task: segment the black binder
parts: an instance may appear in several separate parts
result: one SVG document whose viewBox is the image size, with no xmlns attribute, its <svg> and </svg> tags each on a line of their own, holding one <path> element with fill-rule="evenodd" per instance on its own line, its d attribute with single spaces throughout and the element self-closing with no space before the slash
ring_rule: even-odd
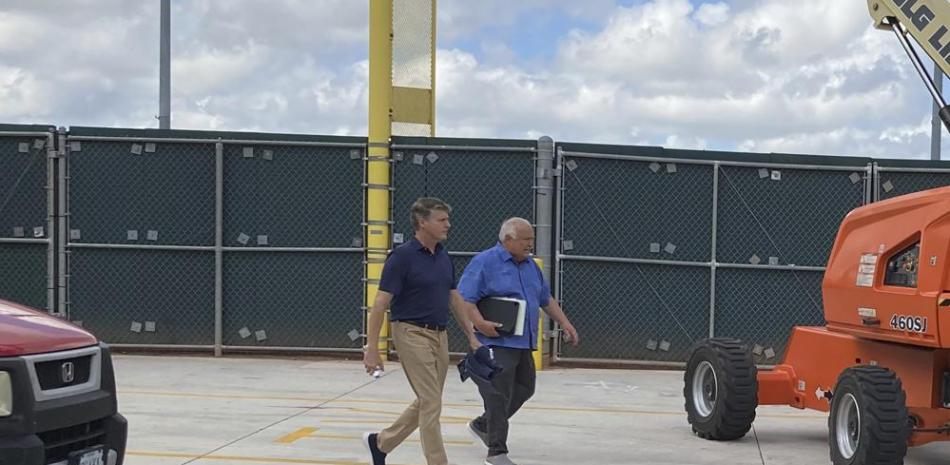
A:
<svg viewBox="0 0 950 465">
<path fill-rule="evenodd" d="M 522 335 L 523 333 L 525 310 L 526 301 L 520 299 L 501 297 L 487 297 L 482 299 L 477 303 L 477 307 L 484 319 L 490 321 L 503 324 L 496 330 L 500 333 L 508 335 Z"/>
</svg>

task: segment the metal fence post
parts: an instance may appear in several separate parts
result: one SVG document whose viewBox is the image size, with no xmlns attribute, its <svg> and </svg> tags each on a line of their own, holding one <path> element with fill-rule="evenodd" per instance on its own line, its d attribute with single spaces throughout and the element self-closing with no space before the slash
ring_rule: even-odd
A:
<svg viewBox="0 0 950 465">
<path fill-rule="evenodd" d="M 57 154 L 55 144 L 55 135 L 52 130 L 47 136 L 46 143 L 46 183 L 45 188 L 46 192 L 47 214 L 46 228 L 48 241 L 47 248 L 47 312 L 56 315 L 62 315 L 57 308 L 56 291 L 57 283 L 56 274 L 56 243 L 58 235 L 56 230 L 57 216 L 55 201 L 55 187 L 56 183 L 55 170 Z"/>
<path fill-rule="evenodd" d="M 67 203 L 67 186 L 69 158 L 68 157 L 69 149 L 68 132 L 64 126 L 57 129 L 56 137 L 58 141 L 59 163 L 57 174 L 57 205 L 58 227 L 56 238 L 58 247 L 58 296 L 59 302 L 58 309 L 62 316 L 69 318 L 68 297 L 69 257 L 67 248 L 68 228 L 69 221 Z"/>
<path fill-rule="evenodd" d="M 219 140 L 215 145 L 215 159 L 216 163 L 215 174 L 215 280 L 214 337 L 214 355 L 219 358 L 222 354 L 223 336 L 223 224 L 224 168 L 223 143 Z"/>
<path fill-rule="evenodd" d="M 555 203 L 554 212 L 555 223 L 554 232 L 554 238 L 552 251 L 554 255 L 554 272 L 552 276 L 554 289 L 554 298 L 563 303 L 563 276 L 561 251 L 564 223 L 564 216 L 563 212 L 564 194 L 563 156 L 561 147 L 556 147 L 554 157 L 554 168 L 553 172 L 555 176 L 554 189 L 555 187 L 554 198 Z M 555 335 L 552 339 L 552 353 L 551 360 L 555 362 L 561 357 L 560 338 L 555 331 Z"/>
<path fill-rule="evenodd" d="M 877 162 L 873 163 L 872 172 L 873 170 L 871 189 L 871 194 L 870 198 L 872 202 L 876 202 L 880 200 L 880 168 Z"/>
<path fill-rule="evenodd" d="M 710 297 L 709 320 L 709 338 L 715 337 L 716 289 L 717 255 L 718 204 L 719 200 L 718 191 L 720 164 L 717 160 L 713 166 L 712 208 L 711 246 L 710 265 Z"/>
<path fill-rule="evenodd" d="M 545 136 L 538 139 L 535 180 L 535 232 L 536 238 L 535 251 L 543 266 L 543 274 L 548 283 L 552 283 L 552 272 L 553 264 L 551 257 L 553 250 L 552 230 L 553 224 L 553 197 L 555 193 L 554 188 L 554 143 L 552 138 Z M 543 312 L 539 333 L 543 334 L 550 324 L 547 316 Z M 540 348 L 543 361 L 550 360 L 550 349 L 547 344 Z"/>
</svg>

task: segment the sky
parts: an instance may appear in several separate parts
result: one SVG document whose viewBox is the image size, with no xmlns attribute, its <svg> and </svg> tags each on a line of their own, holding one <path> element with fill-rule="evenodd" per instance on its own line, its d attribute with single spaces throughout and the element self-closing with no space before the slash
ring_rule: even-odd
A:
<svg viewBox="0 0 950 465">
<path fill-rule="evenodd" d="M 931 98 L 892 33 L 872 29 L 865 0 L 742 0 L 720 1 L 676 0 L 439 0 L 437 11 L 436 134 L 447 137 L 535 139 L 547 135 L 558 141 L 699 149 L 929 159 Z M 368 90 L 368 0 L 172 0 L 172 128 L 366 136 Z M 0 5 L 0 123 L 51 124 L 61 126 L 158 127 L 159 0 L 4 0 Z M 944 133 L 944 158 L 950 158 L 950 138 Z"/>
</svg>

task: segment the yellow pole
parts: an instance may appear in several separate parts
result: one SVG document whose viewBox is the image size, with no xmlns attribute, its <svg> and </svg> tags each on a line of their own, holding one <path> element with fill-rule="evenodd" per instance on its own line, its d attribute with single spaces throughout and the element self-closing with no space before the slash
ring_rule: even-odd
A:
<svg viewBox="0 0 950 465">
<path fill-rule="evenodd" d="M 368 312 L 375 298 L 382 269 L 390 244 L 391 235 L 390 226 L 390 196 L 391 174 L 390 156 L 392 81 L 392 0 L 370 0 L 369 92 L 368 139 L 366 205 L 366 282 L 364 304 Z M 389 348 L 389 317 L 384 320 L 377 348 L 385 361 Z"/>
<path fill-rule="evenodd" d="M 543 349 L 544 339 L 543 335 L 544 331 L 544 313 L 543 310 L 539 312 L 539 316 L 537 340 L 537 348 L 532 354 L 537 372 L 543 370 Z M 539 258 L 535 257 L 534 260 L 539 267 L 539 268 L 543 269 L 543 260 Z"/>
</svg>

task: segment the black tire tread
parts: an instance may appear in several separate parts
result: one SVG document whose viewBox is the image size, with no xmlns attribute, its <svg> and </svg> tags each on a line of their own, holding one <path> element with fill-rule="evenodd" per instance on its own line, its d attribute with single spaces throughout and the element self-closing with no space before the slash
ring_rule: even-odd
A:
<svg viewBox="0 0 950 465">
<path fill-rule="evenodd" d="M 834 430 L 835 415 L 829 415 L 829 443 L 831 447 L 831 456 L 833 463 L 872 465 L 901 465 L 906 454 L 909 431 L 908 426 L 908 411 L 906 407 L 906 395 L 902 388 L 901 380 L 893 371 L 875 366 L 855 366 L 845 370 L 838 376 L 837 387 L 843 382 L 851 381 L 858 386 L 857 393 L 860 397 L 862 416 L 866 415 L 873 420 L 866 423 L 869 427 L 864 430 L 869 437 L 863 438 L 859 450 L 851 461 L 844 461 L 837 457 Z"/>
<path fill-rule="evenodd" d="M 688 419 L 695 434 L 705 439 L 724 441 L 739 439 L 749 432 L 755 418 L 758 399 L 757 370 L 750 350 L 747 345 L 736 339 L 726 338 L 714 338 L 701 341 L 695 345 L 692 353 L 705 348 L 714 354 L 715 360 L 710 360 L 717 371 L 716 375 L 728 389 L 724 392 L 720 392 L 720 412 L 714 411 L 708 423 L 702 424 L 691 409 L 692 395 L 691 388 L 692 374 L 688 369 L 684 376 L 684 394 Z"/>
</svg>

